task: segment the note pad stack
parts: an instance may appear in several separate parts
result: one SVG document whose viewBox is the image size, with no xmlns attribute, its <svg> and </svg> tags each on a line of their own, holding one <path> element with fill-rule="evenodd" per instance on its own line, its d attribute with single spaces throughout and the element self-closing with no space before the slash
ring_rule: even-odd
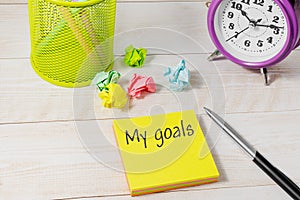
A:
<svg viewBox="0 0 300 200">
<path fill-rule="evenodd" d="M 113 126 L 127 178 L 128 183 L 131 195 L 134 196 L 156 192 L 214 182 L 218 180 L 219 175 L 218 171 L 208 147 L 204 136 L 200 127 L 194 111 L 185 111 L 166 114 L 125 119 L 114 120 Z"/>
</svg>

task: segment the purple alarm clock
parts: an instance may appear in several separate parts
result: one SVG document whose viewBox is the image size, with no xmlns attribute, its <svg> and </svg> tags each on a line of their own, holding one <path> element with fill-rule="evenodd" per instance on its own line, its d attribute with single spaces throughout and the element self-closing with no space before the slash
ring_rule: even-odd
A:
<svg viewBox="0 0 300 200">
<path fill-rule="evenodd" d="M 300 32 L 299 28 L 300 14 L 300 4 L 299 0 L 294 1 L 292 0 L 212 0 L 209 8 L 207 21 L 209 33 L 213 42 L 220 53 L 232 61 L 247 68 L 265 68 L 276 64 L 281 61 L 289 55 L 291 51 L 299 45 L 299 40 Z"/>
</svg>

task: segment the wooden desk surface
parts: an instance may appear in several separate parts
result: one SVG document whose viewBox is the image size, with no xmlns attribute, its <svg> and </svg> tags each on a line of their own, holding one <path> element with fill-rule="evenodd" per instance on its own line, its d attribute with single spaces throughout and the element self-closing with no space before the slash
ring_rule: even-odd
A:
<svg viewBox="0 0 300 200">
<path fill-rule="evenodd" d="M 0 0 L 0 36 L 1 40 L 0 59 L 0 199 L 11 199 L 95 199 L 99 200 L 132 199 L 129 194 L 124 173 L 118 170 L 121 164 L 118 152 L 114 145 L 114 138 L 111 126 L 113 118 L 128 117 L 189 109 L 195 109 L 211 148 L 221 175 L 218 183 L 211 184 L 138 197 L 133 199 L 211 199 L 228 199 L 232 200 L 249 199 L 266 199 L 275 200 L 290 199 L 287 195 L 250 161 L 248 157 L 227 137 L 222 134 L 203 113 L 202 106 L 216 109 L 258 149 L 277 166 L 289 175 L 295 182 L 300 183 L 300 124 L 300 53 L 297 49 L 284 61 L 269 70 L 274 83 L 268 87 L 264 86 L 262 77 L 259 72 L 242 68 L 225 59 L 221 59 L 211 64 L 205 60 L 214 48 L 207 34 L 206 21 L 207 9 L 203 1 L 163 1 L 156 0 L 144 1 L 120 0 L 117 5 L 115 52 L 116 56 L 115 69 L 123 73 L 122 84 L 126 86 L 132 73 L 139 73 L 153 76 L 159 84 L 159 91 L 140 100 L 131 101 L 130 107 L 120 110 L 111 110 L 103 108 L 94 88 L 74 89 L 60 88 L 45 82 L 35 74 L 31 67 L 29 58 L 30 50 L 27 0 Z M 173 93 L 168 90 L 162 75 L 164 67 L 177 64 L 181 58 L 186 59 L 188 68 L 192 71 L 192 88 L 180 93 Z M 122 64 L 123 50 L 130 44 L 146 48 L 150 51 L 145 68 L 137 70 L 126 67 Z M 89 133 L 89 124 L 96 125 L 104 133 L 110 144 L 99 147 L 97 151 L 104 160 L 102 163 L 89 152 L 91 146 L 86 146 L 85 135 Z"/>
</svg>

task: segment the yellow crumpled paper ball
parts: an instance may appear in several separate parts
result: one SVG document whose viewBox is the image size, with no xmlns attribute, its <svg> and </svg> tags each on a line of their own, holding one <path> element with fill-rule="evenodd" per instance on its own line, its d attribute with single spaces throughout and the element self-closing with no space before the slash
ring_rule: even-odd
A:
<svg viewBox="0 0 300 200">
<path fill-rule="evenodd" d="M 113 108 L 111 107 L 118 108 L 123 108 L 126 104 L 128 100 L 127 94 L 119 84 L 111 83 L 107 86 L 108 91 L 104 90 L 99 93 L 99 97 L 102 99 L 102 103 L 104 107 L 109 108 Z"/>
</svg>

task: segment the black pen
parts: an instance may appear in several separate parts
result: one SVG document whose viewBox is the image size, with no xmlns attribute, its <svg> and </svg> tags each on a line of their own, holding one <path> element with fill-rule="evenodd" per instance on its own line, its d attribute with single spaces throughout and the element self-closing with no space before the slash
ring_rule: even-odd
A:
<svg viewBox="0 0 300 200">
<path fill-rule="evenodd" d="M 235 130 L 219 116 L 208 108 L 204 108 L 205 111 L 211 119 L 215 122 L 236 142 L 253 158 L 253 162 L 256 164 L 271 178 L 284 190 L 294 199 L 296 200 L 300 200 L 300 188 L 291 180 L 283 173 L 278 169 L 275 167 L 256 150 L 255 150 L 253 146 L 251 145 Z"/>
</svg>

